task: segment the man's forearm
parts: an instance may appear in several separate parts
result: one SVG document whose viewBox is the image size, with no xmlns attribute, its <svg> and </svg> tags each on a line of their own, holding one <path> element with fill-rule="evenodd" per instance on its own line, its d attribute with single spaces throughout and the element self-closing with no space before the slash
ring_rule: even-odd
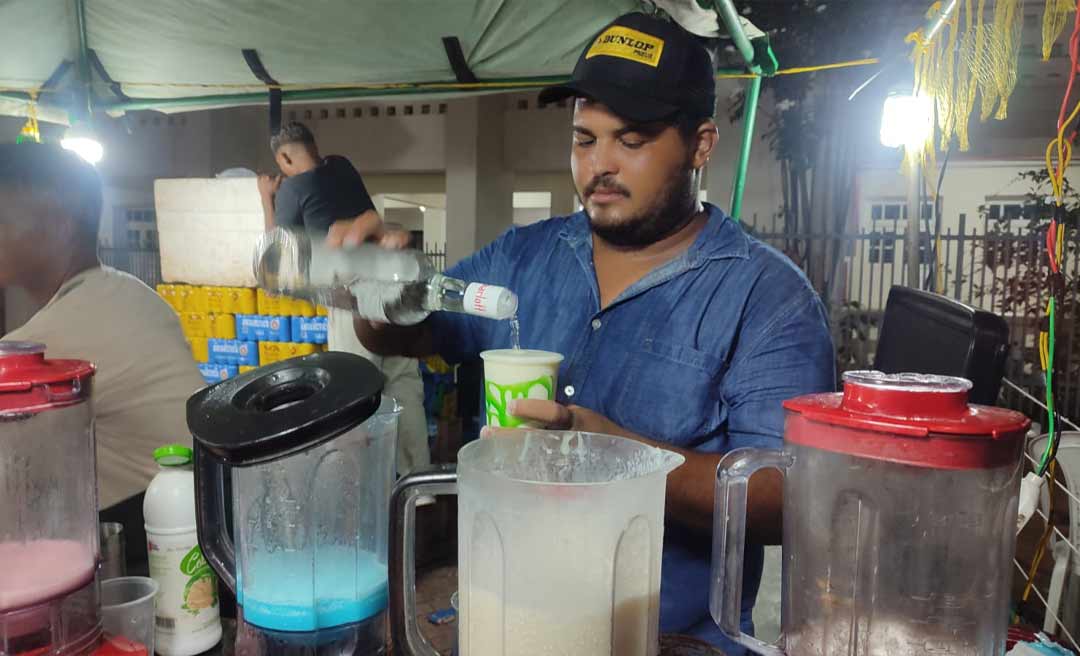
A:
<svg viewBox="0 0 1080 656">
<path fill-rule="evenodd" d="M 273 197 L 264 195 L 262 198 L 262 204 L 264 216 L 264 223 L 265 229 L 269 231 L 275 227 L 275 210 Z"/>
<path fill-rule="evenodd" d="M 416 358 L 427 357 L 435 353 L 435 346 L 430 324 L 426 321 L 413 326 L 398 326 L 374 323 L 362 318 L 357 318 L 354 322 L 357 337 L 364 346 L 373 353 L 384 356 L 400 356 Z"/>
</svg>

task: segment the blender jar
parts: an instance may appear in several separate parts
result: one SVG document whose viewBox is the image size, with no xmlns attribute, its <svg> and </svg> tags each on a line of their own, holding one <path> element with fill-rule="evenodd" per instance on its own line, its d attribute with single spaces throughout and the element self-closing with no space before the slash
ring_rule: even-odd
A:
<svg viewBox="0 0 1080 656">
<path fill-rule="evenodd" d="M 398 408 L 392 398 L 381 397 L 382 373 L 361 357 L 341 352 L 327 352 L 280 362 L 206 388 L 188 400 L 188 424 L 194 434 L 198 533 L 200 545 L 209 562 L 236 595 L 241 619 L 254 630 L 240 633 L 257 636 L 263 653 L 286 654 L 324 653 L 329 645 L 349 643 L 349 653 L 363 655 L 384 653 L 387 594 L 387 511 L 394 478 Z M 232 541 L 227 531 L 224 485 L 226 470 L 231 477 Z"/>
<path fill-rule="evenodd" d="M 858 654 L 892 656 L 932 654 L 975 655 L 1004 653 L 1023 441 L 1030 420 L 1013 410 L 967 405 L 968 380 L 938 376 L 851 371 L 844 376 L 844 394 L 818 394 L 788 400 L 783 451 L 741 449 L 729 453 L 719 465 L 715 513 L 712 612 L 719 626 L 730 636 L 758 653 L 803 655 Z M 769 646 L 739 632 L 738 626 L 748 477 L 765 466 L 784 470 L 782 644 Z"/>
<path fill-rule="evenodd" d="M 55 654 L 82 654 L 93 647 L 101 633 L 95 576 L 99 554 L 99 536 L 92 410 L 90 400 L 93 365 L 78 360 L 46 360 L 44 345 L 20 342 L 0 342 L 0 568 L 0 654 L 18 654 L 46 649 Z"/>
</svg>

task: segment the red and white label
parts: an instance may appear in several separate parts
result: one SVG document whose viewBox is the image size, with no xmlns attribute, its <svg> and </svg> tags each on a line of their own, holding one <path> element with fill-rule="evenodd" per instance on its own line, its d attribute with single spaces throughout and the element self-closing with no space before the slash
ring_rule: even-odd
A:
<svg viewBox="0 0 1080 656">
<path fill-rule="evenodd" d="M 497 318 L 497 301 L 503 288 L 481 283 L 472 283 L 467 286 L 464 295 L 464 310 L 470 314 L 488 317 Z"/>
</svg>

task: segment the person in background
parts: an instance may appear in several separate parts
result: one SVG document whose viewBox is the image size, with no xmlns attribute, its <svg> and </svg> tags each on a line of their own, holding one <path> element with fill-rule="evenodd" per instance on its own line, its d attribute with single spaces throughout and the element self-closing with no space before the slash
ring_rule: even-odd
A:
<svg viewBox="0 0 1080 656">
<path fill-rule="evenodd" d="M 335 155 L 321 157 L 314 136 L 306 126 L 298 122 L 289 122 L 271 140 L 271 150 L 284 177 L 259 176 L 259 186 L 267 229 L 277 226 L 301 228 L 322 238 L 338 221 L 381 220 L 360 175 L 346 158 Z M 347 311 L 330 308 L 328 348 L 360 355 L 372 361 L 386 376 L 385 394 L 394 398 L 401 407 L 398 438 L 397 471 L 402 475 L 430 464 L 427 420 L 423 410 L 423 386 L 417 359 L 373 354 L 359 342 L 352 324 L 352 315 Z"/>
<path fill-rule="evenodd" d="M 95 169 L 76 155 L 55 145 L 27 144 L 0 144 L 0 287 L 23 287 L 42 308 L 24 324 L 1 339 L 45 343 L 48 357 L 84 359 L 95 364 L 93 403 L 96 430 L 99 506 L 105 508 L 143 492 L 158 469 L 151 453 L 166 442 L 191 443 L 185 413 L 187 397 L 205 385 L 182 333 L 176 314 L 155 292 L 133 276 L 101 265 L 97 255 L 99 222 L 102 209 L 102 184 Z"/>
<path fill-rule="evenodd" d="M 556 401 L 522 399 L 509 403 L 512 414 L 546 428 L 597 432 L 621 436 L 680 453 L 687 461 L 668 477 L 660 602 L 660 631 L 701 638 L 734 655 L 745 651 L 725 638 L 709 612 L 711 539 L 716 468 L 725 453 L 743 446 L 780 448 L 784 421 L 782 401 L 803 394 L 834 390 L 835 370 L 830 332 L 822 303 L 804 275 L 782 254 L 751 237 L 718 207 L 698 201 L 704 169 L 716 145 L 714 66 L 707 51 L 694 37 L 670 21 L 633 12 L 605 27 L 582 53 L 569 83 L 543 90 L 541 102 L 575 98 L 571 130 L 570 168 L 583 211 L 511 230 L 446 272 L 455 278 L 504 286 L 518 293 L 521 346 L 563 353 Z M 510 347 L 509 324 L 455 313 L 435 313 L 416 327 L 393 327 L 360 320 L 355 323 L 362 342 L 374 352 L 420 356 L 436 352 L 452 363 L 475 358 L 481 351 Z M 742 630 L 753 633 L 752 612 L 760 581 L 764 544 L 776 544 L 781 533 L 782 485 L 777 471 L 757 473 L 749 484 Z M 386 243 L 385 228 L 370 217 L 333 229 L 328 244 L 371 239 Z"/>
</svg>

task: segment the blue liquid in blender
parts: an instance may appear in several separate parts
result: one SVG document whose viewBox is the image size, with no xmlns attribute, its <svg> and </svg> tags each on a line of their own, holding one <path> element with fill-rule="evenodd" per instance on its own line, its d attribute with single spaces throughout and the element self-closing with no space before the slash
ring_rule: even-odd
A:
<svg viewBox="0 0 1080 656">
<path fill-rule="evenodd" d="M 358 622 L 371 617 L 385 609 L 387 604 L 387 568 L 372 553 L 344 547 L 320 548 L 316 557 L 309 551 L 280 551 L 272 553 L 257 553 L 251 562 L 245 564 L 247 571 L 259 573 L 252 581 L 237 580 L 238 602 L 242 607 L 244 620 L 259 627 L 281 631 L 311 631 Z"/>
</svg>

